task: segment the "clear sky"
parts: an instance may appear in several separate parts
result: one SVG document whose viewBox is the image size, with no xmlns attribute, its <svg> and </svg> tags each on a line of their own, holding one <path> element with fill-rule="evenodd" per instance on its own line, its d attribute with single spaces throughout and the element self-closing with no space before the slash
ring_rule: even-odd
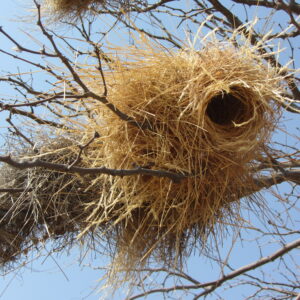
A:
<svg viewBox="0 0 300 300">
<path fill-rule="evenodd" d="M 92 260 L 87 259 L 80 264 L 78 263 L 79 253 L 78 249 L 75 249 L 68 254 L 63 254 L 59 256 L 53 256 L 43 257 L 5 276 L 0 277 L 0 299 L 7 300 L 15 300 L 19 299 L 26 300 L 79 300 L 83 299 L 90 300 L 94 300 L 99 299 L 100 294 L 96 294 L 97 280 L 104 274 L 99 270 L 92 270 L 104 263 L 107 259 L 99 256 Z M 19 0 L 19 4 L 16 0 L 4 1 L 2 0 L 0 16 L 0 26 L 2 26 L 20 40 L 24 40 L 24 36 L 20 29 L 24 29 L 22 24 L 12 20 L 21 13 L 26 7 L 23 2 Z M 207 259 L 201 259 L 196 255 L 189 260 L 190 273 L 200 280 L 216 279 L 213 275 L 218 271 L 214 270 Z M 241 266 L 251 262 L 259 258 L 259 252 L 254 249 L 249 242 L 245 238 L 245 242 L 232 250 L 234 259 L 233 266 Z M 229 289 L 224 299 L 236 300 L 243 299 L 243 288 L 237 289 L 232 293 Z M 9 70 L 14 62 L 11 60 L 5 60 L 2 54 L 0 57 L 0 70 Z M 229 235 L 228 240 L 224 241 L 224 251 L 227 251 L 233 237 Z M 271 244 L 265 248 L 266 253 L 274 251 L 279 247 Z M 8 41 L 0 37 L 1 48 Z M 160 296 L 153 296 L 146 299 L 161 299 Z M 84 266 L 90 262 L 93 266 Z M 247 237 L 251 241 L 251 235 Z M 296 127 L 295 121 L 289 121 L 294 123 Z M 256 223 L 257 219 L 252 221 Z M 3 94 L 1 89 L 0 93 Z"/>
<path fill-rule="evenodd" d="M 97 284 L 97 280 L 102 276 L 99 270 L 94 271 L 90 268 L 85 268 L 79 265 L 78 261 L 79 253 L 74 249 L 69 255 L 65 255 L 44 257 L 33 262 L 5 276 L 0 276 L 0 299 L 7 300 L 15 300 L 19 299 L 28 300 L 77 300 L 82 299 L 95 300 L 99 298 L 99 294 L 96 297 L 94 289 Z M 27 4 L 31 2 L 27 1 L 20 1 L 13 0 L 9 1 L 1 1 L 0 24 L 3 28 L 11 33 L 20 40 L 28 40 L 22 32 L 24 25 L 19 20 L 20 15 L 23 15 L 24 10 L 29 8 Z M 0 55 L 0 70 L 15 70 L 15 62 Z M 0 42 L 1 47 L 6 46 L 7 40 L 1 37 Z M 8 92 L 3 90 L 3 86 L 0 86 L 0 95 Z M 0 119 L 0 127 L 3 126 Z M 99 260 L 104 258 L 98 258 Z"/>
</svg>

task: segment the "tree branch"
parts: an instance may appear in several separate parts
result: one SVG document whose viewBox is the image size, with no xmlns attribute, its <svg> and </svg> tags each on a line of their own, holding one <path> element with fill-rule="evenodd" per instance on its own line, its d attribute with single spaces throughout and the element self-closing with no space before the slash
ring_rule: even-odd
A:
<svg viewBox="0 0 300 300">
<path fill-rule="evenodd" d="M 164 170 L 154 170 L 141 167 L 137 167 L 133 169 L 112 169 L 104 167 L 92 168 L 87 168 L 79 167 L 72 165 L 68 165 L 53 163 L 45 161 L 39 159 L 35 159 L 30 161 L 17 161 L 13 159 L 9 156 L 0 156 L 0 161 L 8 164 L 16 168 L 21 169 L 26 169 L 38 167 L 46 168 L 47 169 L 67 173 L 76 173 L 82 175 L 90 175 L 105 174 L 115 176 L 120 176 L 147 175 L 158 177 L 163 177 L 168 178 L 177 183 L 188 176 L 185 174 L 180 174 Z"/>
<path fill-rule="evenodd" d="M 300 246 L 300 238 L 284 246 L 272 254 L 268 256 L 262 258 L 248 265 L 242 267 L 228 274 L 221 277 L 220 279 L 200 284 L 188 285 L 183 285 L 173 286 L 169 288 L 165 288 L 155 289 L 139 294 L 129 298 L 128 300 L 133 300 L 147 296 L 151 294 L 158 293 L 167 293 L 172 292 L 178 290 L 183 290 L 198 289 L 202 288 L 206 290 L 194 297 L 195 300 L 212 292 L 222 285 L 223 283 L 246 273 L 259 267 L 275 260 L 284 255 L 290 251 Z"/>
</svg>

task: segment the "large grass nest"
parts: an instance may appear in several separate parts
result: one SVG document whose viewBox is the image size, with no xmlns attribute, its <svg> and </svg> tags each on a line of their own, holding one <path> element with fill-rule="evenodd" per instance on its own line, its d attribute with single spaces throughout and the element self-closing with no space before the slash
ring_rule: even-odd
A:
<svg viewBox="0 0 300 300">
<path fill-rule="evenodd" d="M 100 120 L 96 126 L 92 121 L 88 127 L 101 133 L 101 137 L 89 149 L 89 155 L 85 164 L 120 169 L 144 168 L 174 172 L 186 176 L 178 183 L 167 178 L 144 175 L 120 177 L 101 175 L 97 180 L 111 187 L 103 191 L 92 214 L 88 218 L 89 223 L 95 225 L 109 224 L 107 230 L 117 249 L 115 265 L 132 266 L 145 263 L 153 256 L 165 265 L 173 265 L 179 262 L 181 257 L 185 257 L 197 245 L 205 244 L 206 238 L 217 227 L 226 228 L 227 224 L 236 224 L 240 221 L 239 200 L 255 189 L 251 169 L 263 152 L 278 121 L 282 89 L 280 71 L 266 64 L 255 49 L 247 47 L 236 48 L 230 43 L 211 42 L 200 51 L 189 49 L 180 52 L 164 51 L 151 46 L 140 50 L 134 47 L 118 52 L 119 57 L 110 65 L 111 71 L 106 72 L 108 91 L 108 100 L 119 109 L 140 124 L 140 127 L 122 120 L 107 108 L 91 102 L 91 107 Z M 86 81 L 94 91 L 101 93 L 100 84 L 93 70 L 87 70 Z"/>
<path fill-rule="evenodd" d="M 94 118 L 83 124 L 87 132 L 78 131 L 78 140 L 83 136 L 92 136 L 96 131 L 100 134 L 85 150 L 80 161 L 80 167 L 106 167 L 114 169 L 147 169 L 172 172 L 181 175 L 183 179 L 175 181 L 169 178 L 149 175 L 113 176 L 105 174 L 83 178 L 73 175 L 39 169 L 16 171 L 17 177 L 12 186 L 17 187 L 29 186 L 30 190 L 22 193 L 17 197 L 8 195 L 0 197 L 2 232 L 0 242 L 0 258 L 4 263 L 18 257 L 33 241 L 43 241 L 49 237 L 60 238 L 63 245 L 68 243 L 68 238 L 76 236 L 83 237 L 90 233 L 96 233 L 109 245 L 108 252 L 113 258 L 112 269 L 130 271 L 155 259 L 164 265 L 175 266 L 197 246 L 204 247 L 209 234 L 221 235 L 223 230 L 240 222 L 240 199 L 256 189 L 252 171 L 256 161 L 261 157 L 279 118 L 283 78 L 278 69 L 267 64 L 258 53 L 258 49 L 247 46 L 236 47 L 230 42 L 222 43 L 214 41 L 199 50 L 165 51 L 146 43 L 143 49 L 134 48 L 118 49 L 118 57 L 113 57 L 104 71 L 106 80 L 109 102 L 136 122 L 124 121 L 106 106 L 92 100 L 85 102 Z M 40 150 L 39 155 L 49 161 L 70 164 L 74 161 L 78 148 L 58 138 L 56 146 L 51 143 Z M 104 91 L 101 76 L 91 68 L 86 68 L 82 78 L 93 91 L 100 94 Z M 11 182 L 12 177 L 8 171 L 5 183 Z"/>
</svg>

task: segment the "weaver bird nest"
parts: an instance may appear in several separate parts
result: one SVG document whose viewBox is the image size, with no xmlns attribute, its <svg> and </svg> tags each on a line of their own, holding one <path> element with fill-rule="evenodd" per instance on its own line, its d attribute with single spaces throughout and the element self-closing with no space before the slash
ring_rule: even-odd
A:
<svg viewBox="0 0 300 300">
<path fill-rule="evenodd" d="M 0 265 L 10 268 L 10 265 L 19 260 L 21 254 L 26 254 L 34 248 L 39 249 L 39 245 L 41 245 L 50 238 L 53 240 L 53 247 L 60 249 L 64 248 L 73 243 L 79 233 L 87 226 L 86 219 L 90 213 L 84 206 L 91 200 L 91 193 L 84 190 L 91 177 L 85 179 L 62 172 L 38 168 L 19 170 L 10 166 L 2 166 L 1 171 L 0 188 L 5 187 L 9 192 L 0 194 Z M 71 145 L 71 141 L 63 138 L 58 138 L 54 140 L 49 139 L 46 145 L 37 153 L 30 151 L 25 151 L 19 155 L 25 159 L 34 158 L 38 158 L 48 162 L 54 163 L 71 164 L 76 158 L 76 148 Z M 13 194 L 8 190 L 14 190 Z"/>
<path fill-rule="evenodd" d="M 230 43 L 211 42 L 200 51 L 190 49 L 179 52 L 166 52 L 151 46 L 146 49 L 126 48 L 121 59 L 113 57 L 105 73 L 109 102 L 129 117 L 125 122 L 107 107 L 92 100 L 84 102 L 98 121 L 89 120 L 84 125 L 87 133 L 99 132 L 101 136 L 95 139 L 85 150 L 80 162 L 83 167 L 105 167 L 113 169 L 145 170 L 138 175 L 126 176 L 97 175 L 83 182 L 80 178 L 51 171 L 42 176 L 44 171 L 36 169 L 31 173 L 35 179 L 30 186 L 38 186 L 44 176 L 46 181 L 40 184 L 44 189 L 35 192 L 35 197 L 18 198 L 25 203 L 19 213 L 33 211 L 28 226 L 32 229 L 33 224 L 36 231 L 25 231 L 24 236 L 36 236 L 38 231 L 49 236 L 65 236 L 80 233 L 79 238 L 90 232 L 97 232 L 110 245 L 114 258 L 113 268 L 129 270 L 139 264 L 146 264 L 150 258 L 154 258 L 166 265 L 174 265 L 198 244 L 204 243 L 209 233 L 213 231 L 217 233 L 228 224 L 236 224 L 239 220 L 239 200 L 257 190 L 251 169 L 269 141 L 271 133 L 277 124 L 282 91 L 280 71 L 264 63 L 257 51 L 246 46 L 236 48 Z M 103 83 L 92 68 L 87 68 L 81 78 L 96 93 L 102 94 Z M 63 146 L 61 151 L 49 148 L 54 154 L 45 156 L 48 160 L 69 163 L 68 159 L 75 156 L 74 148 Z M 27 244 L 17 240 L 24 238 L 21 233 L 13 243 L 17 248 Z M 18 214 L 14 214 L 9 221 L 17 220 Z"/>
<path fill-rule="evenodd" d="M 200 51 L 188 50 L 174 53 L 160 51 L 153 48 L 145 50 L 126 49 L 127 58 L 113 64 L 111 72 L 107 72 L 108 97 L 109 101 L 134 121 L 123 121 L 110 110 L 102 106 L 91 104 L 91 108 L 101 121 L 99 126 L 90 122 L 90 129 L 101 132 L 101 136 L 89 149 L 89 155 L 85 164 L 120 169 L 144 168 L 157 171 L 166 171 L 181 175 L 182 179 L 177 181 L 169 178 L 144 174 L 133 176 L 115 177 L 102 175 L 97 179 L 110 188 L 103 191 L 89 219 L 90 224 L 110 224 L 106 230 L 110 231 L 121 258 L 122 264 L 143 263 L 152 255 L 167 264 L 173 264 L 198 242 L 204 241 L 208 234 L 215 229 L 215 224 L 236 223 L 239 218 L 239 199 L 256 190 L 251 171 L 254 161 L 259 158 L 278 120 L 278 109 L 281 98 L 280 76 L 277 70 L 263 63 L 261 57 L 246 47 L 238 49 L 229 44 L 221 44 L 216 42 L 208 45 Z M 99 85 L 93 75 L 93 71 L 87 71 L 86 81 L 92 90 L 99 91 Z"/>
<path fill-rule="evenodd" d="M 138 3 L 138 1 L 120 0 L 43 0 L 48 8 L 48 15 L 53 15 L 59 19 L 61 18 L 66 19 L 76 19 L 84 15 L 97 13 L 98 9 L 110 7 L 110 8 L 125 12 L 129 10 L 132 6 Z"/>
</svg>

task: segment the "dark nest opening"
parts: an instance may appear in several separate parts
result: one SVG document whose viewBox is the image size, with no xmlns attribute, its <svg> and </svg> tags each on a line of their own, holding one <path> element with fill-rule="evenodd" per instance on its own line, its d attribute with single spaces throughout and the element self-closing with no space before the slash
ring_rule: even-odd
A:
<svg viewBox="0 0 300 300">
<path fill-rule="evenodd" d="M 218 125 L 222 125 L 227 126 L 246 121 L 244 116 L 249 114 L 248 109 L 244 102 L 240 99 L 231 93 L 221 92 L 223 93 L 218 94 L 211 99 L 207 106 L 206 113 L 210 120 Z"/>
</svg>

